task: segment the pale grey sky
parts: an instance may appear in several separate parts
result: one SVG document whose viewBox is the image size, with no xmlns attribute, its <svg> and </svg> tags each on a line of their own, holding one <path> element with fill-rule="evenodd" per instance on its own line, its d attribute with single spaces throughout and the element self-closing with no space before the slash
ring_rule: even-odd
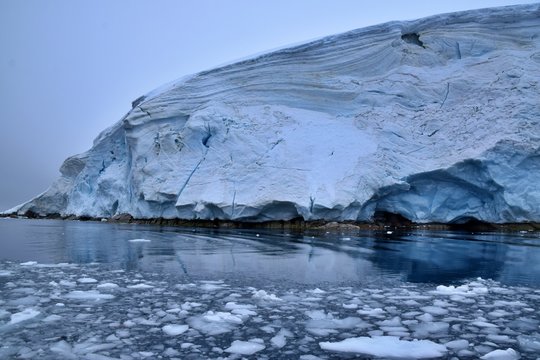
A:
<svg viewBox="0 0 540 360">
<path fill-rule="evenodd" d="M 153 1 L 131 0 L 0 0 L 0 211 L 27 200 L 45 190 L 59 175 L 58 169 L 66 157 L 88 150 L 98 133 L 118 120 L 130 109 L 132 100 L 160 85 L 185 75 L 266 50 L 387 21 L 413 19 L 439 13 L 522 3 L 533 3 L 538 1 L 482 0 L 423 1 L 373 0 L 157 0 Z"/>
</svg>

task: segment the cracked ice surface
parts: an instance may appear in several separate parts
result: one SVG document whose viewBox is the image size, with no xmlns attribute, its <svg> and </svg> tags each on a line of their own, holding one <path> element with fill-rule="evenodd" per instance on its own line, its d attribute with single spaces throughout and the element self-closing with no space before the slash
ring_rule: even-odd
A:
<svg viewBox="0 0 540 360">
<path fill-rule="evenodd" d="M 299 358 L 303 359 L 384 358 L 536 359 L 540 351 L 540 290 L 526 287 L 506 286 L 490 280 L 474 279 L 448 286 L 439 286 L 393 281 L 356 287 L 330 286 L 307 287 L 276 284 L 256 288 L 247 283 L 219 280 L 187 282 L 153 273 L 138 273 L 119 270 L 108 270 L 100 265 L 50 265 L 1 262 L 0 267 L 0 333 L 2 340 L 0 358 L 80 359 L 137 359 L 150 358 L 177 359 L 235 359 L 253 354 L 260 359 Z M 97 281 L 77 281 L 88 277 Z"/>
</svg>

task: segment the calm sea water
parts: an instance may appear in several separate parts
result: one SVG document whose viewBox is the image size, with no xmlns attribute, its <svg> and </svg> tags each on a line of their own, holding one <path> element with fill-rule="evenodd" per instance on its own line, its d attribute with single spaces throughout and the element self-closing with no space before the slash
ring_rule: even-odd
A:
<svg viewBox="0 0 540 360">
<path fill-rule="evenodd" d="M 1 219 L 0 228 L 0 359 L 237 359 L 241 358 L 274 359 L 464 359 L 539 359 L 540 344 L 540 238 L 538 233 L 499 234 L 474 234 L 454 232 L 364 233 L 302 235 L 279 231 L 215 230 L 67 221 Z"/>
<path fill-rule="evenodd" d="M 478 277 L 495 280 L 508 285 L 521 285 L 540 287 L 540 233 L 519 233 L 509 234 L 491 233 L 437 232 L 421 231 L 401 233 L 374 232 L 337 234 L 300 235 L 284 231 L 244 230 L 219 230 L 161 227 L 156 226 L 69 221 L 43 220 L 2 219 L 0 223 L 0 259 L 18 262 L 35 261 L 42 263 L 73 263 L 78 264 L 99 263 L 108 268 L 152 272 L 196 280 L 216 279 L 258 282 L 278 282 L 287 281 L 300 284 L 315 285 L 322 283 L 353 285 L 376 281 L 399 280 L 418 283 L 450 284 Z M 145 239 L 149 242 L 132 242 L 133 239 Z"/>
</svg>

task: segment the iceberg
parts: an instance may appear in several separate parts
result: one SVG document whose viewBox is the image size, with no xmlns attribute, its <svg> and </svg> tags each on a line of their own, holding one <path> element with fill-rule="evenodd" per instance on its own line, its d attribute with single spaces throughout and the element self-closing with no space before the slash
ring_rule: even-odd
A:
<svg viewBox="0 0 540 360">
<path fill-rule="evenodd" d="M 19 215 L 106 218 L 128 215 L 137 219 L 172 219 L 259 222 L 279 220 L 370 221 L 391 213 L 417 223 L 463 223 L 473 220 L 495 223 L 540 222 L 540 4 L 494 8 L 439 15 L 413 21 L 386 23 L 327 37 L 188 76 L 144 95 L 132 103 L 132 109 L 119 121 L 98 135 L 90 151 L 68 158 L 60 168 L 61 176 L 47 191 L 10 211 Z"/>
</svg>

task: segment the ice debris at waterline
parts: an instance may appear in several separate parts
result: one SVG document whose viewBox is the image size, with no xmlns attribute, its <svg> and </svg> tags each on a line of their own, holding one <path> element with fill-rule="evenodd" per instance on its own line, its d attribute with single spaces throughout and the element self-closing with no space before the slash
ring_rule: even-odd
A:
<svg viewBox="0 0 540 360">
<path fill-rule="evenodd" d="M 2 339 L 0 358 L 78 359 L 135 359 L 152 358 L 175 359 L 236 359 L 242 356 L 255 354 L 258 359 L 339 359 L 343 358 L 450 359 L 537 359 L 540 353 L 540 289 L 506 286 L 490 280 L 475 279 L 453 286 L 437 286 L 409 283 L 369 285 L 364 287 L 336 287 L 320 288 L 270 287 L 263 289 L 216 280 L 188 282 L 163 277 L 158 274 L 108 270 L 97 264 L 84 266 L 35 264 L 30 266 L 4 262 L 0 266 L 0 335 Z M 96 282 L 78 281 L 92 277 Z"/>
<path fill-rule="evenodd" d="M 61 167 L 61 177 L 46 192 L 10 212 L 44 215 L 51 214 L 104 218 L 126 213 L 138 218 L 220 219 L 244 221 L 288 220 L 293 218 L 335 220 L 372 220 L 378 212 L 399 214 L 415 222 L 465 222 L 471 218 L 494 223 L 540 221 L 540 36 L 540 4 L 485 9 L 440 15 L 413 21 L 387 23 L 332 36 L 207 71 L 174 82 L 137 99 L 125 117 L 99 135 L 88 152 L 68 158 Z"/>
</svg>

